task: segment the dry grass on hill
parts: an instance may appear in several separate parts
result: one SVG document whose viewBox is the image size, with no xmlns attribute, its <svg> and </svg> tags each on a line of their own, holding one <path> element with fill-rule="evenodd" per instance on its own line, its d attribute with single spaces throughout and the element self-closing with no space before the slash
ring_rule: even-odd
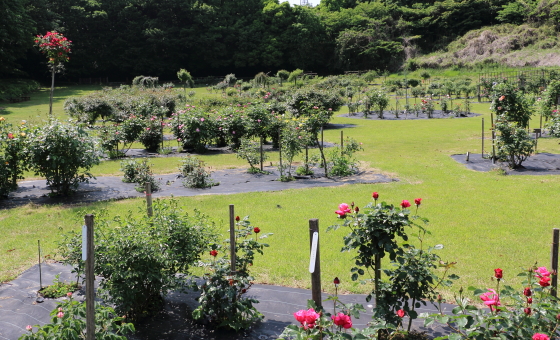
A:
<svg viewBox="0 0 560 340">
<path fill-rule="evenodd" d="M 536 28 L 526 25 L 517 26 L 509 24 L 504 24 L 471 31 L 449 45 L 446 51 L 437 52 L 418 58 L 416 61 L 421 68 L 429 68 L 451 67 L 457 65 L 463 66 L 468 65 L 497 63 L 506 66 L 518 67 L 527 66 L 560 66 L 560 41 L 559 36 L 551 26 L 543 26 Z"/>
</svg>

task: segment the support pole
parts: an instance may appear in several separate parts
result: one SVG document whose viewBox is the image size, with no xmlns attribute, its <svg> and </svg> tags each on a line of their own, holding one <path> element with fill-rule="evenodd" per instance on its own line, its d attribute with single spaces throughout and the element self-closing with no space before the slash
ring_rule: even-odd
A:
<svg viewBox="0 0 560 340">
<path fill-rule="evenodd" d="M 340 138 L 341 142 L 340 144 L 341 146 L 341 155 L 342 157 L 344 153 L 343 150 L 344 142 L 343 135 L 343 131 L 341 130 Z"/>
<path fill-rule="evenodd" d="M 484 131 L 484 118 L 482 118 L 482 139 L 481 137 L 482 144 L 481 157 L 483 160 L 484 156 L 484 136 L 485 138 Z"/>
<path fill-rule="evenodd" d="M 235 275 L 236 271 L 236 255 L 235 248 L 236 244 L 235 231 L 235 222 L 234 205 L 230 203 L 229 207 L 230 223 L 230 254 L 231 264 L 230 273 L 232 276 Z"/>
<path fill-rule="evenodd" d="M 53 63 L 52 68 L 52 79 L 50 95 L 49 112 L 49 118 L 53 117 L 52 116 L 52 107 L 54 90 L 55 72 L 55 67 L 56 67 Z"/>
<path fill-rule="evenodd" d="M 145 186 L 146 201 L 147 207 L 147 216 L 149 217 L 153 217 L 152 198 L 151 183 L 146 181 Z"/>
<path fill-rule="evenodd" d="M 94 272 L 94 216 L 88 213 L 84 218 L 87 229 L 87 248 L 86 269 L 85 273 L 86 279 L 86 340 L 95 340 L 95 300 L 94 283 L 95 279 Z"/>
<path fill-rule="evenodd" d="M 42 278 L 41 261 L 41 253 L 40 240 L 38 240 L 38 253 L 39 267 L 40 285 L 40 289 L 42 289 L 43 288 L 42 283 Z"/>
<path fill-rule="evenodd" d="M 552 275 L 551 286 L 552 286 L 551 293 L 552 296 L 557 297 L 558 281 L 557 275 L 558 271 L 558 257 L 559 243 L 560 229 L 554 227 L 553 232 L 553 237 L 551 249 L 551 269 L 554 275 Z"/>
<path fill-rule="evenodd" d="M 263 171 L 263 139 L 261 135 L 260 140 L 260 169 L 262 173 Z"/>
<path fill-rule="evenodd" d="M 320 253 L 319 240 L 317 236 L 314 271 L 311 274 L 312 299 L 315 303 L 317 307 L 322 308 L 321 285 L 321 280 L 320 257 Z M 315 232 L 319 233 L 319 224 L 318 219 L 310 219 L 309 222 L 310 248 L 311 251 L 313 247 L 313 235 Z"/>
</svg>

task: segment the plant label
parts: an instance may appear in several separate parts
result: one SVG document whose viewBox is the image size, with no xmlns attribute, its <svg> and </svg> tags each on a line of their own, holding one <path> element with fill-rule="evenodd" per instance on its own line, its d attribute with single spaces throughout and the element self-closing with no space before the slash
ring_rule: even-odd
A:
<svg viewBox="0 0 560 340">
<path fill-rule="evenodd" d="M 312 243 L 310 257 L 309 273 L 314 273 L 315 269 L 316 258 L 317 252 L 318 236 L 318 232 L 314 232 L 312 236 Z"/>
<path fill-rule="evenodd" d="M 88 226 L 84 225 L 82 227 L 82 259 L 84 262 L 87 258 L 87 227 Z"/>
</svg>

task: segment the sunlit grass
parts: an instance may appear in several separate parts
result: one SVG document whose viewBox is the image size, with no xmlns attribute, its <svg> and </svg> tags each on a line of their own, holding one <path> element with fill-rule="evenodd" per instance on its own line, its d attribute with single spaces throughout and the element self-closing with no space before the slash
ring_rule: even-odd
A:
<svg viewBox="0 0 560 340">
<path fill-rule="evenodd" d="M 462 278 L 447 295 L 463 286 L 488 287 L 494 268 L 502 267 L 507 284 L 518 283 L 516 276 L 520 269 L 538 261 L 540 265 L 549 265 L 551 229 L 559 227 L 557 203 L 560 190 L 560 176 L 501 176 L 494 172 L 481 173 L 467 169 L 450 158 L 451 154 L 471 152 L 480 153 L 481 119 L 485 117 L 487 137 L 489 137 L 489 103 L 472 103 L 473 111 L 484 115 L 475 118 L 393 121 L 368 120 L 336 117 L 332 122 L 342 124 L 353 124 L 353 128 L 345 128 L 343 133 L 363 143 L 364 151 L 357 154 L 358 158 L 381 172 L 393 175 L 400 181 L 383 184 L 351 185 L 339 187 L 249 193 L 230 195 L 206 195 L 178 198 L 181 206 L 190 211 L 197 209 L 207 214 L 221 225 L 225 235 L 227 228 L 228 204 L 235 204 L 237 215 L 250 215 L 252 222 L 264 232 L 274 232 L 264 256 L 256 259 L 254 268 L 258 282 L 303 287 L 310 286 L 307 269 L 309 258 L 308 219 L 320 218 L 323 286 L 328 290 L 335 275 L 341 278 L 343 291 L 364 292 L 370 289 L 350 281 L 351 253 L 339 253 L 346 230 L 324 233 L 327 226 L 338 222 L 334 213 L 339 203 L 353 201 L 361 207 L 370 201 L 372 191 L 379 192 L 382 200 L 397 204 L 403 199 L 424 198 L 418 214 L 429 219 L 432 234 L 425 242 L 430 245 L 441 243 L 446 247 L 438 253 L 446 260 L 457 262 L 456 273 Z M 36 262 L 37 239 L 41 239 L 45 254 L 52 254 L 62 231 L 79 228 L 82 223 L 74 218 L 78 208 L 59 207 L 23 208 L 0 211 L 0 227 L 5 237 L 0 238 L 0 280 L 9 279 Z M 113 213 L 123 214 L 143 206 L 143 201 L 138 199 L 89 205 L 84 207 L 88 212 L 105 205 Z M 247 166 L 233 154 L 200 156 L 213 168 Z M 177 158 L 156 158 L 151 160 L 156 173 L 176 172 Z M 539 140 L 539 152 L 559 153 L 558 140 L 546 138 Z M 119 161 L 111 161 L 94 168 L 96 174 L 118 174 Z M 340 130 L 325 130 L 325 140 L 335 142 L 339 140 Z M 538 125 L 537 116 L 532 123 L 532 128 Z M 487 140 L 484 149 L 489 152 L 490 146 Z M 271 153 L 271 161 L 277 161 Z"/>
</svg>

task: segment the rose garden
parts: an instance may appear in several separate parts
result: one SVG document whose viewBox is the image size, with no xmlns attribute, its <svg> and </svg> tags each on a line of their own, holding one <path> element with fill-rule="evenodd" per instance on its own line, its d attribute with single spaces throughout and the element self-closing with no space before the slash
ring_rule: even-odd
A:
<svg viewBox="0 0 560 340">
<path fill-rule="evenodd" d="M 282 339 L 427 339 L 421 328 L 413 329 L 411 321 L 422 319 L 427 328 L 436 323 L 446 327 L 441 339 L 558 339 L 560 308 L 556 294 L 557 247 L 550 260 L 550 231 L 558 226 L 556 204 L 560 183 L 553 169 L 531 172 L 530 161 L 540 154 L 558 155 L 560 79 L 553 72 L 543 79 L 544 88 L 507 77 L 474 81 L 469 77 L 438 77 L 423 73 L 384 77 L 373 71 L 360 75 L 309 77 L 300 70 L 257 74 L 253 79 L 238 79 L 231 73 L 213 84 L 199 83 L 183 68 L 176 73 L 179 81 L 162 83 L 156 77 L 138 76 L 131 83 L 115 87 L 87 86 L 62 86 L 55 89 L 55 75 L 68 58 L 71 42 L 55 31 L 36 39 L 51 68 L 52 87 L 31 93 L 32 103 L 1 104 L 0 116 L 0 220 L 0 281 L 7 284 L 37 262 L 36 240 L 40 240 L 39 263 L 61 262 L 77 273 L 76 284 L 49 282 L 52 292 L 35 292 L 60 301 L 49 323 L 21 325 L 21 339 L 77 339 L 95 335 L 95 339 L 125 339 L 162 309 L 171 292 L 195 292 L 197 304 L 184 319 L 202 326 L 241 335 L 265 321 L 251 290 L 256 283 L 310 289 L 308 219 L 319 219 L 321 277 L 319 285 L 330 298 L 316 302 L 310 295 L 308 308 L 293 310 L 293 322 L 275 336 Z M 87 276 L 82 247 L 84 215 L 94 215 L 92 273 L 98 277 L 94 328 L 87 333 L 87 301 L 77 298 Z M 287 187 L 265 191 L 258 187 L 226 194 L 205 195 L 224 185 L 214 176 L 219 170 L 232 177 L 238 168 L 254 177 L 270 176 Z M 84 203 L 80 198 L 85 185 L 116 177 L 139 194 Z M 489 171 L 472 171 L 450 158 L 457 154 L 478 155 Z M 180 185 L 173 195 L 165 194 L 172 181 L 159 179 L 171 173 Z M 350 293 L 364 294 L 362 303 L 344 303 L 342 297 Z M 365 327 L 354 327 L 354 323 L 366 310 L 373 315 Z M 372 184 L 365 179 L 366 172 L 383 175 L 388 180 Z M 418 313 L 419 307 L 433 305 L 435 313 Z M 359 179 L 363 183 L 338 185 L 348 178 Z M 9 205 L 17 197 L 26 197 L 25 204 Z M 48 190 L 36 195 L 39 180 Z M 332 185 L 312 185 L 322 179 L 332 181 Z M 184 195 L 181 190 L 198 190 L 196 195 Z M 47 205 L 36 199 L 46 195 Z M 296 182 L 303 187 L 287 189 Z M 167 197 L 152 199 L 158 192 Z"/>
</svg>

